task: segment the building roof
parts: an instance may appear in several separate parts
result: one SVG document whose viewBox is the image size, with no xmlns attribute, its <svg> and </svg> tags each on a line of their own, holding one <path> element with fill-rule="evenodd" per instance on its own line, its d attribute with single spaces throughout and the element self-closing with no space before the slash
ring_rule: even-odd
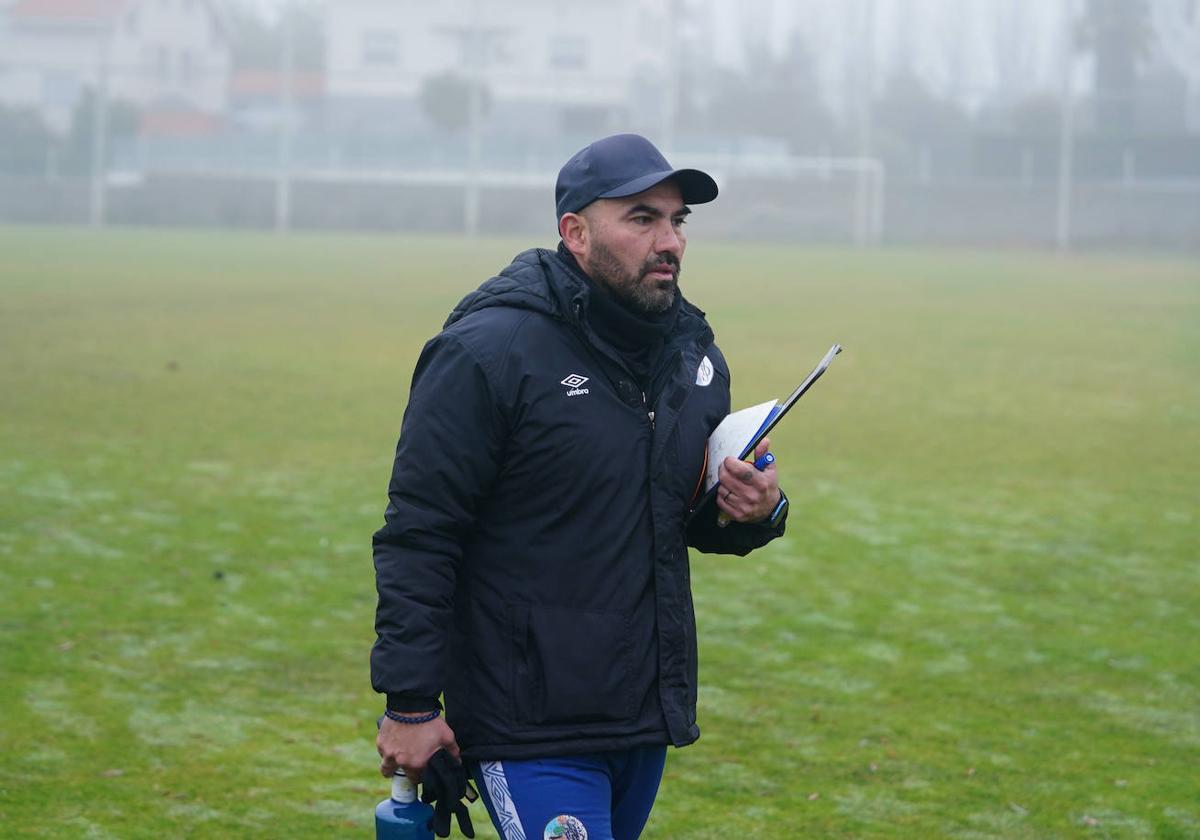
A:
<svg viewBox="0 0 1200 840">
<path fill-rule="evenodd" d="M 131 7 L 139 4 L 142 0 L 14 0 L 8 11 L 9 16 L 18 23 L 49 25 L 86 25 L 105 22 L 115 19 Z M 229 32 L 225 18 L 218 6 L 210 0 L 200 0 L 223 32 Z"/>
<path fill-rule="evenodd" d="M 109 19 L 118 15 L 135 0 L 18 0 L 10 9 L 10 14 L 14 19 L 32 21 L 62 23 L 85 23 Z"/>
</svg>

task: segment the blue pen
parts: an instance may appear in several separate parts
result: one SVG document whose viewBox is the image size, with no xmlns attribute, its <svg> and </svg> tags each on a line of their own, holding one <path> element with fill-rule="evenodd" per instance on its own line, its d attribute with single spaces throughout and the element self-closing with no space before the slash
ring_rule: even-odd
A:
<svg viewBox="0 0 1200 840">
<path fill-rule="evenodd" d="M 771 452 L 767 452 L 754 462 L 754 466 L 757 470 L 761 471 L 771 464 L 775 462 L 775 457 Z"/>
</svg>

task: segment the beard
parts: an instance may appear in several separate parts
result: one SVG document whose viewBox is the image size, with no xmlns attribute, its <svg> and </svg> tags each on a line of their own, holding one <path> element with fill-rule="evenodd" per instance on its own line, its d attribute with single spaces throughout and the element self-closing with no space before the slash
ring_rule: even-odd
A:
<svg viewBox="0 0 1200 840">
<path fill-rule="evenodd" d="M 628 272 L 614 253 L 603 244 L 596 243 L 585 269 L 590 277 L 602 284 L 615 299 L 626 308 L 640 315 L 658 315 L 668 310 L 673 304 L 678 291 L 678 279 L 681 268 L 678 259 L 672 254 L 657 254 L 648 259 L 633 273 Z M 671 278 L 667 280 L 649 279 L 649 273 L 664 267 L 671 269 Z"/>
</svg>

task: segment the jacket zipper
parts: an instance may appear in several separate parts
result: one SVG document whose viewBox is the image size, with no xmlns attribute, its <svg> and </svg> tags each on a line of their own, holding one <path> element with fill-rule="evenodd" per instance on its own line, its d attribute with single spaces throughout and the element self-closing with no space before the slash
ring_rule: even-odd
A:
<svg viewBox="0 0 1200 840">
<path fill-rule="evenodd" d="M 600 351 L 594 347 L 583 330 L 581 324 L 582 305 L 576 300 L 573 307 L 575 318 L 574 328 L 577 332 L 581 343 L 585 349 L 596 361 L 598 366 L 605 375 L 615 391 L 619 392 L 616 382 L 609 373 L 608 365 L 602 360 L 598 358 Z M 643 391 L 641 393 L 644 409 L 652 431 L 655 427 L 655 412 L 649 408 L 647 394 Z M 653 451 L 653 439 L 649 448 Z M 628 369 L 621 364 L 622 368 L 628 373 Z"/>
</svg>

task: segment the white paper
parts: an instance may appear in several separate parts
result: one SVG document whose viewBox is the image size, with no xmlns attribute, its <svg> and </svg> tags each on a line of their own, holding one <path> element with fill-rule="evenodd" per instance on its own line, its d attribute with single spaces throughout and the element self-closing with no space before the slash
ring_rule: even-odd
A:
<svg viewBox="0 0 1200 840">
<path fill-rule="evenodd" d="M 705 480 L 705 491 L 710 490 L 718 481 L 718 473 L 721 464 L 727 456 L 738 457 L 754 435 L 760 429 L 772 410 L 776 407 L 777 401 L 773 400 L 732 413 L 721 422 L 711 435 L 708 442 L 708 462 Z"/>
</svg>

